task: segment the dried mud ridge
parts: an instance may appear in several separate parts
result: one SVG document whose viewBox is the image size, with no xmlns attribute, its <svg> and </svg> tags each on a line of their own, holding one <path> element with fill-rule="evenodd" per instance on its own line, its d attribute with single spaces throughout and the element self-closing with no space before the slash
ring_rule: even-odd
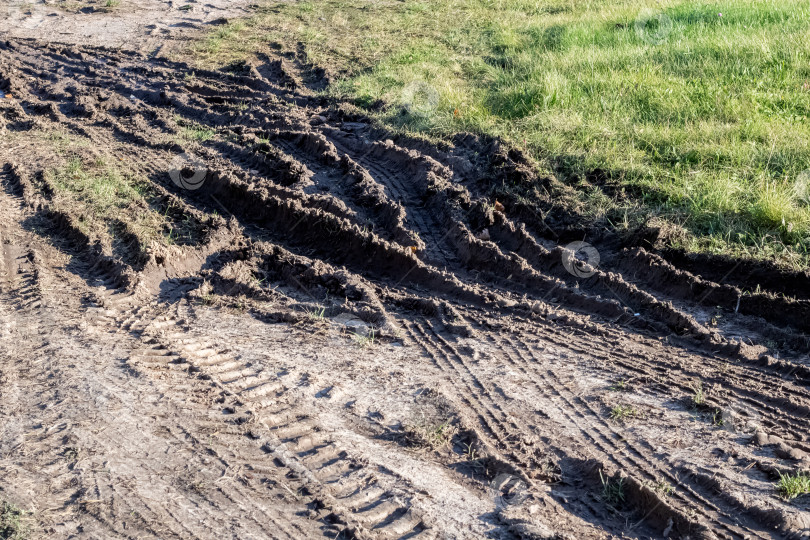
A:
<svg viewBox="0 0 810 540">
<path fill-rule="evenodd" d="M 121 364 L 104 368 L 112 386 L 123 371 L 134 382 L 129 395 L 113 397 L 126 408 L 154 386 L 179 409 L 160 429 L 176 438 L 150 442 L 151 434 L 105 432 L 83 444 L 112 445 L 122 437 L 138 448 L 176 447 L 185 471 L 210 476 L 203 481 L 170 482 L 158 459 L 143 457 L 131 486 L 86 464 L 62 485 L 68 517 L 39 518 L 39 526 L 58 536 L 73 526 L 100 536 L 233 537 L 494 538 L 608 537 L 735 538 L 807 538 L 810 522 L 807 498 L 785 502 L 773 490 L 778 474 L 810 467 L 808 341 L 810 276 L 746 263 L 634 248 L 609 235 L 592 236 L 602 262 L 589 278 L 577 278 L 564 269 L 562 242 L 583 238 L 541 193 L 553 181 L 535 178 L 523 156 L 494 141 L 461 134 L 445 147 L 391 134 L 338 105 L 313 96 L 308 75 L 269 57 L 221 71 L 203 71 L 123 52 L 16 41 L 0 45 L 0 90 L 16 98 L 0 101 L 0 112 L 11 141 L 21 134 L 56 130 L 90 143 L 90 155 L 114 156 L 127 172 L 149 180 L 157 209 L 189 234 L 173 246 L 144 245 L 129 223 L 117 223 L 115 238 L 88 232 L 81 216 L 53 201 L 58 190 L 44 170 L 64 159 L 40 144 L 26 144 L 2 157 L 3 326 L 31 355 L 62 356 L 69 346 L 95 348 Z M 405 424 L 384 421 L 397 407 L 364 416 L 355 405 L 368 397 L 337 368 L 325 389 L 257 357 L 263 332 L 299 337 L 298 346 L 335 351 L 419 381 L 416 401 L 446 416 L 455 433 L 437 452 L 417 448 Z M 174 159 L 184 153 L 196 156 L 208 169 L 202 189 L 181 190 L 168 177 Z M 23 408 L 48 402 L 14 383 L 22 376 L 3 366 L 3 389 Z M 157 479 L 168 484 L 163 502 L 148 499 L 132 484 Z M 4 453 L 3 474 L 30 481 L 13 451 Z M 535 186 L 549 206 L 531 210 L 516 197 Z M 180 136 L 189 124 L 217 132 L 199 144 Z M 520 499 L 497 493 L 504 474 L 525 488 Z M 623 422 L 610 418 L 616 403 L 631 404 L 639 416 Z M 89 399 L 105 395 L 102 376 L 84 385 Z M 405 396 L 407 391 L 381 377 L 376 391 Z M 33 380 L 50 372 L 37 363 L 26 375 Z M 2 352 L 16 358 L 27 353 L 7 343 Z M 622 498 L 612 498 L 603 483 L 620 487 Z M 46 449 L 50 431 L 35 439 Z M 199 433 L 217 434 L 209 445 Z"/>
</svg>

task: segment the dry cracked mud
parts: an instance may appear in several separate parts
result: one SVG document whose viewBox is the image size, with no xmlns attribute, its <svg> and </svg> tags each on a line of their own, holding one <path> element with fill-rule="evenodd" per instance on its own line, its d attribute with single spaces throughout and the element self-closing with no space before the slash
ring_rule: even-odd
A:
<svg viewBox="0 0 810 540">
<path fill-rule="evenodd" d="M 774 488 L 780 474 L 810 468 L 808 347 L 810 275 L 758 264 L 656 249 L 655 231 L 643 231 L 631 241 L 581 226 L 548 195 L 553 179 L 538 178 L 526 158 L 496 141 L 462 133 L 448 143 L 435 144 L 378 128 L 350 107 L 317 96 L 318 75 L 271 55 L 216 71 L 191 70 L 187 65 L 123 50 L 15 38 L 0 44 L 0 77 L 2 132 L 0 147 L 0 498 L 19 507 L 34 538 L 808 538 L 810 503 L 805 496 L 787 502 Z M 120 178 L 138 179 L 135 202 L 98 211 L 92 203 Z M 585 239 L 600 253 L 598 267 L 571 261 L 565 245 Z M 102 169 L 109 183 L 75 184 Z M 155 238 L 144 224 L 156 223 L 162 232 Z"/>
</svg>

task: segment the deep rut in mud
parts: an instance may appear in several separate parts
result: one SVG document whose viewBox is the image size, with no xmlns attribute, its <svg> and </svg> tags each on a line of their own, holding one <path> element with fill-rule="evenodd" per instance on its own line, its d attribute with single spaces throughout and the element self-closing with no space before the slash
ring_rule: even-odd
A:
<svg viewBox="0 0 810 540">
<path fill-rule="evenodd" d="M 65 537 L 78 528 L 100 536 L 214 537 L 502 538 L 589 537 L 753 538 L 806 537 L 810 522 L 807 500 L 782 501 L 773 487 L 779 473 L 810 467 L 808 337 L 810 276 L 745 263 L 648 250 L 608 234 L 571 227 L 548 207 L 528 211 L 517 202 L 520 191 L 552 181 L 534 177 L 529 162 L 497 141 L 462 134 L 443 146 L 388 132 L 344 106 L 318 97 L 307 86 L 310 75 L 279 59 L 207 71 L 125 52 L 16 42 L 0 45 L 0 89 L 16 98 L 0 102 L 7 138 L 2 147 L 2 291 L 4 415 L 8 420 L 0 469 L 22 486 L 12 494 L 25 504 L 42 498 L 70 516 L 34 511 L 39 527 Z M 73 159 L 92 161 L 104 156 L 149 185 L 150 204 L 166 221 L 171 243 L 147 241 L 125 212 L 101 228 L 88 227 L 84 210 L 66 203 L 48 170 L 65 164 L 66 152 L 23 137 L 54 132 L 76 143 Z M 54 388 L 77 388 L 114 429 L 94 433 L 48 414 L 48 397 L 20 387 L 52 376 Z M 566 270 L 565 241 L 584 238 L 600 252 L 600 266 Z M 171 181 L 170 169 L 201 168 L 202 187 L 189 191 Z M 24 488 L 39 482 L 30 464 L 60 468 L 49 488 Z M 120 444 L 129 450 L 118 462 L 95 463 L 93 455 L 113 455 Z M 133 432 L 138 414 L 151 418 L 149 429 Z M 496 201 L 493 186 L 517 195 Z"/>
</svg>

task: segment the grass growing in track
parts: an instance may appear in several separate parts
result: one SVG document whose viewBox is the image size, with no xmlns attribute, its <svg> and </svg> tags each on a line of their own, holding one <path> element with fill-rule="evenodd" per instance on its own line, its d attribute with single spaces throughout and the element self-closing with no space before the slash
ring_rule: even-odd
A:
<svg viewBox="0 0 810 540">
<path fill-rule="evenodd" d="M 197 50 L 203 61 L 218 62 L 243 58 L 276 42 L 291 50 L 301 45 L 309 60 L 338 74 L 328 92 L 372 109 L 379 118 L 397 127 L 440 136 L 463 130 L 499 135 L 530 152 L 546 170 L 579 189 L 592 217 L 622 229 L 654 214 L 682 226 L 690 233 L 682 243 L 689 249 L 766 256 L 806 264 L 810 233 L 810 174 L 802 172 L 810 168 L 810 3 L 798 0 L 728 0 L 724 2 L 613 0 L 409 0 L 404 1 L 322 0 L 316 2 L 272 3 L 251 19 L 216 30 Z M 599 168 L 630 197 L 607 196 L 582 178 Z M 379 101 L 396 106 L 374 109 Z"/>
<path fill-rule="evenodd" d="M 64 167 L 50 171 L 49 177 L 58 191 L 63 191 L 72 193 L 80 200 L 86 203 L 93 210 L 93 214 L 107 217 L 134 203 L 143 199 L 143 192 L 139 185 L 126 178 L 118 169 L 108 166 L 103 160 L 99 160 L 90 167 L 79 158 L 73 158 Z"/>
<path fill-rule="evenodd" d="M 803 495 L 810 494 L 810 474 L 805 473 L 787 474 L 778 473 L 780 478 L 777 484 L 777 489 L 784 498 L 790 500 Z"/>
<path fill-rule="evenodd" d="M 123 170 L 110 159 L 99 158 L 89 159 L 73 156 L 63 166 L 49 169 L 44 177 L 54 190 L 54 208 L 79 217 L 73 224 L 92 239 L 107 238 L 112 244 L 133 234 L 143 250 L 154 244 L 173 245 L 191 235 L 185 229 L 177 230 L 168 210 L 162 214 L 154 205 L 156 194 L 151 191 L 147 183 Z"/>
<path fill-rule="evenodd" d="M 148 242 L 157 238 L 156 231 L 161 229 L 162 221 L 161 215 L 149 209 L 146 199 L 148 194 L 144 185 L 127 176 L 117 168 L 100 159 L 93 163 L 88 163 L 77 157 L 70 160 L 65 166 L 49 170 L 46 177 L 54 187 L 58 196 L 56 206 L 69 212 L 77 210 L 72 206 L 80 208 L 82 218 L 77 221 L 77 226 L 84 228 L 84 232 L 91 235 L 101 229 L 107 229 L 110 222 L 131 214 L 134 220 L 133 229 Z"/>
<path fill-rule="evenodd" d="M 9 540 L 26 540 L 29 536 L 29 528 L 25 517 L 26 513 L 14 505 L 4 501 L 0 501 L 0 539 Z"/>
<path fill-rule="evenodd" d="M 638 411 L 633 407 L 629 405 L 618 405 L 611 408 L 610 413 L 610 419 L 617 421 L 623 421 L 638 416 Z"/>
</svg>

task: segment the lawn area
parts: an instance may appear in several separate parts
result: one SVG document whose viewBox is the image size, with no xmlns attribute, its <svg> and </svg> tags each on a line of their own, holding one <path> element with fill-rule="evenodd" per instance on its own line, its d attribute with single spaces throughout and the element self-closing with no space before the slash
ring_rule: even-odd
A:
<svg viewBox="0 0 810 540">
<path fill-rule="evenodd" d="M 226 63 L 278 43 L 290 51 L 300 46 L 312 62 L 329 69 L 335 76 L 327 93 L 368 108 L 375 117 L 397 128 L 441 137 L 463 130 L 497 135 L 530 152 L 541 168 L 578 189 L 590 217 L 624 229 L 655 215 L 683 227 L 690 234 L 679 242 L 688 249 L 772 258 L 786 264 L 807 265 L 810 223 L 810 3 L 796 0 L 733 0 L 715 3 L 676 1 L 654 3 L 635 0 L 570 1 L 550 0 L 464 0 L 400 1 L 323 0 L 263 4 L 256 17 L 221 28 L 196 47 L 202 63 Z M 586 180 L 594 169 L 628 196 L 608 195 Z M 392 106 L 380 108 L 371 106 L 382 101 Z"/>
</svg>

